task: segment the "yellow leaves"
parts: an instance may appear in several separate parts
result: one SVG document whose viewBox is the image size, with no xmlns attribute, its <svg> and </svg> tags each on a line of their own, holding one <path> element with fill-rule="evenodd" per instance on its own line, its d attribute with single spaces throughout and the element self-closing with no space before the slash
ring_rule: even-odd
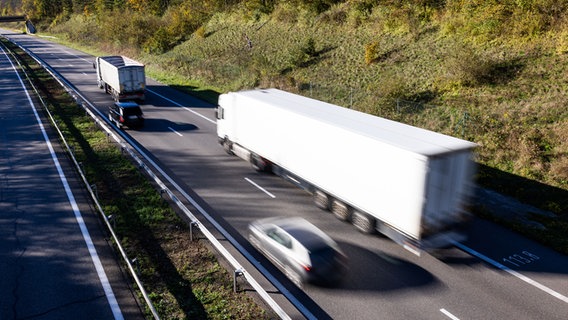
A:
<svg viewBox="0 0 568 320">
<path fill-rule="evenodd" d="M 128 5 L 134 10 L 142 12 L 140 11 L 142 11 L 148 7 L 148 1 L 146 0 L 127 0 Z"/>
<path fill-rule="evenodd" d="M 556 53 L 559 54 L 564 54 L 568 53 L 568 29 L 564 30 L 557 34 L 556 39 Z"/>
<path fill-rule="evenodd" d="M 374 41 L 376 42 L 372 42 L 365 45 L 365 62 L 368 66 L 369 65 L 376 61 L 379 55 L 379 41 Z"/>
</svg>

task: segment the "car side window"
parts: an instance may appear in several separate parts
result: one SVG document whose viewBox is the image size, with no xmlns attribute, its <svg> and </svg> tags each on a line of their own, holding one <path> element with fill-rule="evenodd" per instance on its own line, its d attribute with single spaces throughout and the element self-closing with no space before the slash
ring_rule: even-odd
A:
<svg viewBox="0 0 568 320">
<path fill-rule="evenodd" d="M 286 234 L 277 229 L 271 229 L 267 231 L 267 235 L 275 241 L 280 244 L 288 248 L 292 248 L 292 242 L 290 237 Z"/>
</svg>

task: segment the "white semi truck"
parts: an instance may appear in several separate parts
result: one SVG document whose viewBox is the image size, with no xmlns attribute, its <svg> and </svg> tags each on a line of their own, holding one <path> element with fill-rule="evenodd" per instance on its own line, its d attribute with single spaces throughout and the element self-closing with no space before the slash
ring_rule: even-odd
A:
<svg viewBox="0 0 568 320">
<path fill-rule="evenodd" d="M 103 89 L 112 96 L 115 101 L 132 100 L 144 101 L 146 85 L 145 78 L 145 68 L 143 64 L 123 56 L 104 56 L 96 58 L 93 66 L 96 70 L 97 76 L 97 83 L 99 88 Z"/>
<path fill-rule="evenodd" d="M 339 219 L 350 222 L 360 231 L 370 233 L 377 230 L 418 255 L 421 250 L 443 247 L 461 238 L 460 228 L 467 219 L 466 206 L 473 188 L 474 165 L 471 156 L 477 144 L 456 138 L 275 89 L 267 89 L 227 93 L 220 96 L 217 112 L 217 130 L 219 142 L 229 154 L 234 154 L 250 162 L 256 170 L 270 170 L 312 193 L 316 206 L 330 210 Z"/>
</svg>

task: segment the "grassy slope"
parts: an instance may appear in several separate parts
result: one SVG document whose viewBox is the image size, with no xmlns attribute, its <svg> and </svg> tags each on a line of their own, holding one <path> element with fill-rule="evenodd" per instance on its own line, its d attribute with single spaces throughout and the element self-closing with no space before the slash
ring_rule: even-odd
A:
<svg viewBox="0 0 568 320">
<path fill-rule="evenodd" d="M 363 16 L 354 9 L 352 3 L 338 5 L 323 14 L 315 16 L 284 4 L 271 15 L 253 19 L 244 12 L 216 13 L 205 26 L 205 37 L 195 35 L 169 52 L 159 55 L 144 54 L 130 47 L 96 44 L 85 32 L 83 38 L 112 53 L 122 52 L 147 62 L 149 72 L 153 77 L 198 93 L 214 101 L 216 93 L 255 87 L 277 87 L 359 110 L 478 142 L 479 183 L 558 214 L 560 219 L 545 222 L 553 239 L 562 238 L 561 244 L 551 244 L 568 253 L 566 241 L 568 206 L 568 78 L 565 73 L 568 63 L 566 22 L 547 32 L 533 32 L 532 26 L 540 21 L 532 16 L 513 12 L 510 19 L 497 7 L 464 7 L 457 11 L 448 10 L 420 12 L 382 7 L 375 7 L 369 15 Z M 82 30 L 81 19 L 75 19 L 58 30 Z M 366 63 L 366 45 L 377 43 L 370 64 Z M 315 46 L 310 54 L 308 45 L 310 38 Z M 247 36 L 253 47 L 248 47 Z"/>
<path fill-rule="evenodd" d="M 535 230 L 525 230 L 527 234 L 539 239 L 547 238 L 546 243 L 564 252 L 568 252 L 568 244 L 566 239 L 568 207 L 568 101 L 567 54 L 558 53 L 554 34 L 545 34 L 533 39 L 519 37 L 486 41 L 482 38 L 473 38 L 468 41 L 446 30 L 447 26 L 431 21 L 411 31 L 404 23 L 387 25 L 380 23 L 382 15 L 378 13 L 356 29 L 350 21 L 341 22 L 325 17 L 314 23 L 303 21 L 278 21 L 278 13 L 271 18 L 252 23 L 239 20 L 236 15 L 218 14 L 206 25 L 206 38 L 195 37 L 162 56 L 143 57 L 149 64 L 164 73 L 211 85 L 221 92 L 256 87 L 278 87 L 370 113 L 474 141 L 479 144 L 477 160 L 481 164 L 478 183 L 558 214 L 560 219 L 542 221 L 548 228 L 544 235 Z M 365 64 L 365 45 L 378 42 L 378 53 L 372 65 Z M 314 39 L 316 55 L 308 58 L 300 53 L 310 38 Z M 426 104 L 405 103 L 403 109 L 397 109 L 396 98 L 408 101 L 418 101 Z M 252 48 L 247 48 L 244 33 L 252 40 Z M 518 228 L 515 221 L 502 221 Z"/>
<path fill-rule="evenodd" d="M 548 36 L 511 47 L 510 43 L 484 43 L 480 45 L 467 43 L 447 35 L 434 23 L 426 24 L 413 33 L 398 30 L 376 31 L 386 27 L 371 22 L 355 29 L 350 23 L 324 22 L 309 24 L 280 22 L 275 19 L 250 23 L 235 21 L 232 16 L 218 15 L 207 24 L 208 36 L 204 38 L 195 37 L 162 56 L 145 57 L 151 66 L 171 76 L 176 75 L 184 81 L 188 79 L 211 85 L 221 92 L 259 86 L 275 86 L 389 118 L 475 141 L 480 144 L 479 153 L 480 163 L 564 189 L 568 188 L 567 125 L 568 81 L 565 72 L 568 61 L 568 55 L 555 53 Z M 409 112 L 396 112 L 395 99 L 426 102 L 429 106 L 411 108 Z M 378 57 L 372 65 L 365 64 L 365 45 L 375 41 L 379 43 Z M 297 58 L 309 37 L 315 40 L 317 56 L 312 58 Z M 252 41 L 252 49 L 246 49 L 245 32 Z M 557 212 L 566 212 L 567 203 L 557 205 L 563 209 L 549 208 Z"/>
</svg>

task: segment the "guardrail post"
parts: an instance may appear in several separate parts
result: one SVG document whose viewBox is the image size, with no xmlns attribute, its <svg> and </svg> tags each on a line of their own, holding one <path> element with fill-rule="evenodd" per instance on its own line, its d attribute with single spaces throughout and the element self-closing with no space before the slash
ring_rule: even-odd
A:
<svg viewBox="0 0 568 320">
<path fill-rule="evenodd" d="M 112 214 L 107 216 L 107 220 L 111 223 L 112 223 L 112 227 L 114 231 L 116 228 L 116 220 L 115 218 Z"/>
<path fill-rule="evenodd" d="M 96 184 L 92 184 L 91 186 L 90 184 L 91 189 L 94 191 L 95 195 L 95 197 L 98 199 L 99 198 L 98 191 Z"/>
<path fill-rule="evenodd" d="M 234 269 L 233 280 L 233 285 L 234 293 L 235 293 L 239 292 L 238 287 L 238 278 L 243 276 L 244 274 L 243 270 L 241 269 L 236 269 L 235 271 Z"/>
<path fill-rule="evenodd" d="M 193 241 L 193 229 L 194 227 L 199 229 L 199 226 L 197 222 L 196 221 L 192 221 L 190 224 L 190 240 Z"/>
<path fill-rule="evenodd" d="M 140 266 L 137 258 L 135 258 L 131 260 L 131 263 L 135 265 L 137 275 L 140 275 L 141 271 L 140 273 Z"/>
</svg>

